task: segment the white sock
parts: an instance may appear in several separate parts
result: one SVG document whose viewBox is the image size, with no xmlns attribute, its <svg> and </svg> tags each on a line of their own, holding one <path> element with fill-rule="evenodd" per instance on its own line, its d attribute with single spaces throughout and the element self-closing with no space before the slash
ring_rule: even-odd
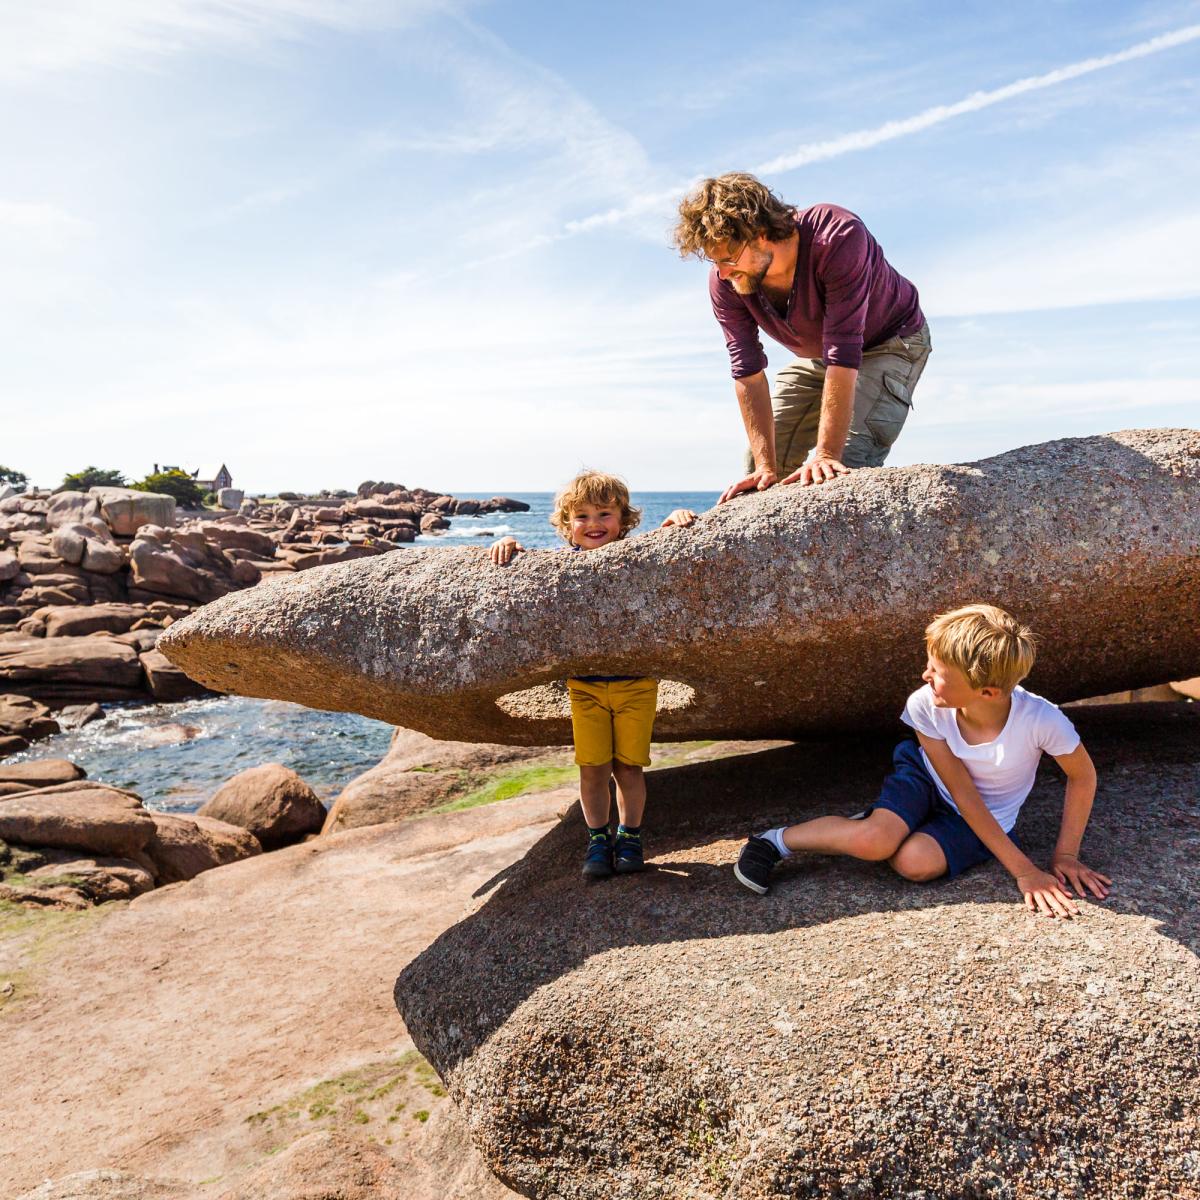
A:
<svg viewBox="0 0 1200 1200">
<path fill-rule="evenodd" d="M 780 826 L 768 830 L 758 835 L 773 844 L 783 857 L 788 857 L 791 853 L 783 841 L 783 834 L 786 826 Z"/>
</svg>

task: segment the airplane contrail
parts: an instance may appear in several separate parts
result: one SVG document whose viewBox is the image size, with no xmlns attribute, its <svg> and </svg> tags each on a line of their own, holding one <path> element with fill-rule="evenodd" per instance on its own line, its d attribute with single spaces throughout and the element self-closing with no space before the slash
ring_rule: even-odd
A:
<svg viewBox="0 0 1200 1200">
<path fill-rule="evenodd" d="M 809 143 L 752 167 L 751 172 L 758 175 L 775 175 L 917 133 L 955 118 L 1127 62 L 1147 57 L 1200 39 L 1200 23 L 1155 37 L 1110 54 L 1085 59 L 1036 76 L 1030 76 L 991 90 L 975 92 L 954 103 L 935 106 L 909 117 L 890 121 L 873 128 L 855 131 L 829 140 Z M 696 176 L 685 183 L 671 189 L 636 197 L 625 205 L 568 222 L 554 240 L 617 224 L 630 217 L 657 209 L 678 199 L 704 176 Z"/>
</svg>

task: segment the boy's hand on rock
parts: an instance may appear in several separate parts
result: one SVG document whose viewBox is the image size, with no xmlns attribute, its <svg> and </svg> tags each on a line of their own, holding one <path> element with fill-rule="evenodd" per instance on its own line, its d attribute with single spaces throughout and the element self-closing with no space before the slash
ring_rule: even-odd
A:
<svg viewBox="0 0 1200 1200">
<path fill-rule="evenodd" d="M 1023 894 L 1026 906 L 1031 912 L 1038 912 L 1057 918 L 1070 919 L 1081 912 L 1072 897 L 1052 874 L 1036 869 L 1017 877 L 1017 885 Z"/>
<path fill-rule="evenodd" d="M 672 526 L 683 527 L 690 526 L 696 519 L 696 515 L 693 511 L 686 509 L 676 509 L 669 514 L 664 520 L 661 527 L 667 527 Z"/>
<path fill-rule="evenodd" d="M 1077 856 L 1056 852 L 1051 863 L 1051 871 L 1064 887 L 1068 885 L 1073 888 L 1078 895 L 1083 896 L 1089 891 L 1098 899 L 1105 899 L 1112 884 L 1111 879 L 1085 866 Z"/>
<path fill-rule="evenodd" d="M 522 552 L 525 548 L 511 536 L 507 536 L 493 543 L 489 550 L 489 556 L 492 562 L 497 565 L 507 565 L 517 552 Z"/>
</svg>

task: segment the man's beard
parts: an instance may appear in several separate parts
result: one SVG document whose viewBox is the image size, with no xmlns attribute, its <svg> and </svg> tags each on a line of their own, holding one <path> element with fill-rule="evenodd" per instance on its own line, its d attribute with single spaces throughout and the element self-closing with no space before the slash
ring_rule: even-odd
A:
<svg viewBox="0 0 1200 1200">
<path fill-rule="evenodd" d="M 736 292 L 741 295 L 751 295 L 758 291 L 773 262 L 773 254 L 766 254 L 761 256 L 754 271 L 731 271 L 728 277 L 729 282 Z"/>
</svg>

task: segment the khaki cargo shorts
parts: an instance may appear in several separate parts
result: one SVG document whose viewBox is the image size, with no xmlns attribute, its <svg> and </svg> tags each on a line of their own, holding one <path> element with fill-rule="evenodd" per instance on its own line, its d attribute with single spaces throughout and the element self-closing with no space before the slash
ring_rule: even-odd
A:
<svg viewBox="0 0 1200 1200">
<path fill-rule="evenodd" d="M 865 351 L 858 375 L 851 425 L 841 461 L 850 468 L 882 466 L 912 409 L 912 394 L 932 349 L 928 323 L 907 337 L 896 336 Z M 778 476 L 782 478 L 799 468 L 816 445 L 826 367 L 821 360 L 797 358 L 778 372 L 772 395 Z M 746 474 L 755 470 L 752 456 L 746 452 Z"/>
</svg>

